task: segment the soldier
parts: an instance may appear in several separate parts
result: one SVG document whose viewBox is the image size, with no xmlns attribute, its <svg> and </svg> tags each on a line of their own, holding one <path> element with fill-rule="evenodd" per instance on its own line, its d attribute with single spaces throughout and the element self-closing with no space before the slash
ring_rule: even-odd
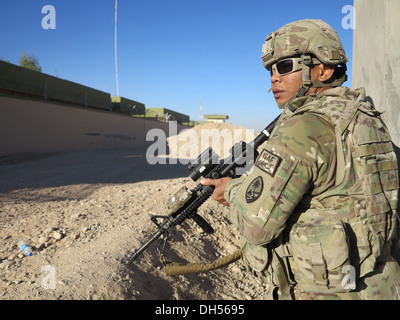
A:
<svg viewBox="0 0 400 320">
<path fill-rule="evenodd" d="M 353 90 L 341 85 L 347 80 L 346 67 L 347 57 L 337 33 L 327 24 L 320 20 L 302 20 L 291 23 L 268 35 L 264 44 L 262 58 L 264 67 L 271 72 L 271 85 L 275 100 L 283 112 L 269 140 L 263 148 L 248 175 L 237 179 L 224 178 L 219 180 L 205 179 L 202 184 L 216 186 L 212 198 L 222 204 L 230 206 L 229 220 L 237 226 L 243 237 L 242 260 L 249 270 L 266 283 L 267 297 L 273 299 L 398 299 L 400 287 L 400 267 L 390 253 L 398 238 L 398 174 L 397 161 L 389 133 L 378 112 L 366 96 L 364 88 Z"/>
</svg>

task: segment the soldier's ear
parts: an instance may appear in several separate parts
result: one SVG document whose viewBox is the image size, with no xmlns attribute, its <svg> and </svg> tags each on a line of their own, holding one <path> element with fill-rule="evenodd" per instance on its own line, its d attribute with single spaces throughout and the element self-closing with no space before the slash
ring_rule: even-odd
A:
<svg viewBox="0 0 400 320">
<path fill-rule="evenodd" d="M 328 81 L 328 80 L 332 78 L 333 75 L 335 70 L 335 66 L 333 65 L 329 65 L 321 64 L 316 66 L 318 71 L 318 80 L 322 82 Z"/>
</svg>

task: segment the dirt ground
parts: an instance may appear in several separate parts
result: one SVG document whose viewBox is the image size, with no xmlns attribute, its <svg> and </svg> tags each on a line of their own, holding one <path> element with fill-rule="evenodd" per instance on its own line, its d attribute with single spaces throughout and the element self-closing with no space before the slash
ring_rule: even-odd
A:
<svg viewBox="0 0 400 320">
<path fill-rule="evenodd" d="M 128 257 L 158 229 L 150 220 L 150 215 L 165 215 L 167 201 L 183 184 L 192 189 L 197 184 L 188 177 L 188 167 L 180 163 L 149 165 L 144 152 L 120 150 L 82 151 L 59 154 L 31 154 L 0 158 L 0 300 L 122 300 L 156 300 L 160 299 L 175 300 L 235 300 L 255 300 L 263 298 L 263 289 L 252 275 L 247 272 L 239 261 L 225 268 L 202 274 L 167 277 L 159 260 L 157 250 L 158 241 L 150 247 L 134 262 L 128 266 L 124 263 Z M 211 235 L 205 234 L 191 219 L 171 231 L 165 254 L 168 260 L 180 262 L 210 261 L 233 252 L 238 248 L 239 238 L 238 232 L 227 220 L 227 209 L 209 199 L 197 212 L 207 219 L 216 231 Z M 33 247 L 33 254 L 30 258 L 22 255 L 17 246 L 18 241 L 24 241 Z"/>
</svg>

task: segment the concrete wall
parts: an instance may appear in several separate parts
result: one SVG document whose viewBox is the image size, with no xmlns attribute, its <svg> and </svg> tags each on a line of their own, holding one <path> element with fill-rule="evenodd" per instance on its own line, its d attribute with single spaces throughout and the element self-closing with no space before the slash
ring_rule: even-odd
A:
<svg viewBox="0 0 400 320">
<path fill-rule="evenodd" d="M 392 136 L 393 141 L 397 147 L 400 147 L 400 52 L 400 0 L 354 0 L 356 16 L 355 22 L 353 56 L 353 67 L 352 84 L 353 88 L 362 87 L 366 88 L 367 95 L 371 96 L 378 110 L 385 111 L 382 117 L 388 126 Z"/>
<path fill-rule="evenodd" d="M 28 153 L 46 153 L 85 150 L 93 150 L 119 148 L 130 150 L 146 149 L 146 134 L 150 129 L 157 128 L 163 129 L 168 137 L 169 124 L 154 120 L 147 120 L 108 112 L 82 108 L 66 106 L 50 103 L 0 96 L 0 156 Z M 178 125 L 178 132 L 187 127 Z M 147 145 L 154 143 L 149 141 Z"/>
</svg>

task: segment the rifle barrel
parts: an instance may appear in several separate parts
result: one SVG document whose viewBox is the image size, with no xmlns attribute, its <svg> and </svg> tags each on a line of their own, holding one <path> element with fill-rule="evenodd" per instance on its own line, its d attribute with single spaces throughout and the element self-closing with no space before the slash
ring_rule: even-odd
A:
<svg viewBox="0 0 400 320">
<path fill-rule="evenodd" d="M 139 255 L 144 251 L 156 240 L 163 234 L 165 233 L 165 230 L 163 229 L 159 229 L 151 238 L 138 249 L 134 252 L 126 262 L 126 264 L 130 264 L 135 260 L 136 260 Z"/>
</svg>

